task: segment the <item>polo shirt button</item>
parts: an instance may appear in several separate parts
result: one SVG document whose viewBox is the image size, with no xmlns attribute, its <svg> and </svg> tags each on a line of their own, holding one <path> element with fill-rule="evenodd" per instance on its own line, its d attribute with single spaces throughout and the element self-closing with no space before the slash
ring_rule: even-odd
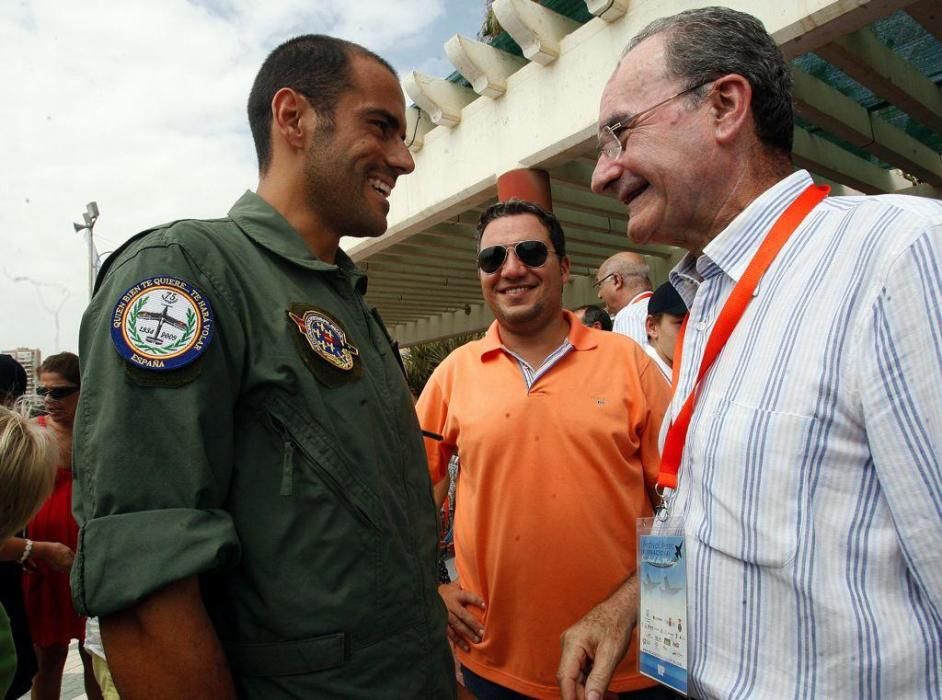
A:
<svg viewBox="0 0 942 700">
<path fill-rule="evenodd" d="M 703 321 L 699 321 L 696 325 L 697 330 L 702 332 L 706 330 L 707 324 Z"/>
</svg>

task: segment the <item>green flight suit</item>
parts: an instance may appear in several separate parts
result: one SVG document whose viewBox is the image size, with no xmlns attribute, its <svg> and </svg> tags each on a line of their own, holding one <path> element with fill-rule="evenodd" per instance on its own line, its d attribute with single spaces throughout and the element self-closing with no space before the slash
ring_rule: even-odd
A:
<svg viewBox="0 0 942 700">
<path fill-rule="evenodd" d="M 74 430 L 74 508 L 81 532 L 72 578 L 73 596 L 79 613 L 100 616 L 129 607 L 172 581 L 199 574 L 204 601 L 225 651 L 242 697 L 341 697 L 437 698 L 454 696 L 453 664 L 446 640 L 446 613 L 436 589 L 437 524 L 423 447 L 412 400 L 385 328 L 362 299 L 367 280 L 341 250 L 335 266 L 317 260 L 285 219 L 254 193 L 247 192 L 224 219 L 178 222 L 140 234 L 109 261 L 81 326 L 82 391 Z M 119 325 L 113 312 L 127 289 L 152 278 L 184 280 L 211 305 L 213 333 L 193 362 L 169 371 L 142 368 L 119 355 L 111 334 Z M 311 307 L 345 332 L 353 369 L 337 368 L 305 338 L 298 321 Z"/>
</svg>

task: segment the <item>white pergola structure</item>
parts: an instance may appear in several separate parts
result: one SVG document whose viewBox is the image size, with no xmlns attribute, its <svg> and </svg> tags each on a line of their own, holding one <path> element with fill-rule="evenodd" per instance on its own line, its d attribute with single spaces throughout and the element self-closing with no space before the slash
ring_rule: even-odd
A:
<svg viewBox="0 0 942 700">
<path fill-rule="evenodd" d="M 521 56 L 457 34 L 444 47 L 457 72 L 448 80 L 413 72 L 404 77 L 403 89 L 414 104 L 408 110 L 408 143 L 416 162 L 416 172 L 400 180 L 392 196 L 388 233 L 353 247 L 348 253 L 369 275 L 367 301 L 378 308 L 394 337 L 404 346 L 486 328 L 492 317 L 482 301 L 475 265 L 474 226 L 482 210 L 497 199 L 498 176 L 521 167 L 548 171 L 554 211 L 565 228 L 574 277 L 564 293 L 567 306 L 596 301 L 591 286 L 598 264 L 615 252 L 632 249 L 647 255 L 656 282 L 663 280 L 682 251 L 666 246 L 633 244 L 626 236 L 626 209 L 615 200 L 593 194 L 588 187 L 595 157 L 597 109 L 602 90 L 629 38 L 655 18 L 710 3 L 685 0 L 586 0 L 579 12 L 592 18 L 581 22 L 550 8 L 572 7 L 573 1 L 496 0 L 492 7 L 502 27 L 521 50 Z M 872 193 L 903 192 L 942 199 L 942 94 L 937 84 L 942 74 L 916 65 L 878 35 L 879 22 L 905 11 L 904 21 L 935 44 L 942 64 L 942 0 L 747 0 L 722 3 L 758 16 L 792 62 L 797 120 L 794 162 L 838 190 Z"/>
</svg>

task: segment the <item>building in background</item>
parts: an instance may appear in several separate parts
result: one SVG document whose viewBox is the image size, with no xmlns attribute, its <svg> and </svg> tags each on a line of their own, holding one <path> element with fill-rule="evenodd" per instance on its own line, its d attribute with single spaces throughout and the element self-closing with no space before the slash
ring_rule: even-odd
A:
<svg viewBox="0 0 942 700">
<path fill-rule="evenodd" d="M 9 354 L 24 367 L 27 375 L 27 387 L 26 392 L 29 396 L 35 393 L 37 378 L 37 372 L 42 360 L 40 349 L 20 347 L 15 349 L 0 351 L 3 354 Z"/>
</svg>

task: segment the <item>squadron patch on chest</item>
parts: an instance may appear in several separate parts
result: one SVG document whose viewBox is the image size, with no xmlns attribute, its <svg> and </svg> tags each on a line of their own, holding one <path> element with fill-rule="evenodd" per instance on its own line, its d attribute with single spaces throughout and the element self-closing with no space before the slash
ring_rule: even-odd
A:
<svg viewBox="0 0 942 700">
<path fill-rule="evenodd" d="M 338 369 L 348 372 L 355 368 L 355 359 L 359 354 L 358 350 L 347 338 L 346 333 L 338 322 L 325 312 L 314 308 L 301 309 L 295 304 L 288 312 L 288 316 L 294 323 L 310 349 L 318 357 Z"/>
<path fill-rule="evenodd" d="M 212 340 L 214 328 L 214 317 L 210 303 L 200 290 L 188 282 L 172 276 L 156 276 L 141 281 L 128 289 L 119 298 L 112 313 L 112 339 L 118 352 L 131 366 L 149 370 L 164 371 L 177 369 L 190 364 L 200 357 Z"/>
</svg>

